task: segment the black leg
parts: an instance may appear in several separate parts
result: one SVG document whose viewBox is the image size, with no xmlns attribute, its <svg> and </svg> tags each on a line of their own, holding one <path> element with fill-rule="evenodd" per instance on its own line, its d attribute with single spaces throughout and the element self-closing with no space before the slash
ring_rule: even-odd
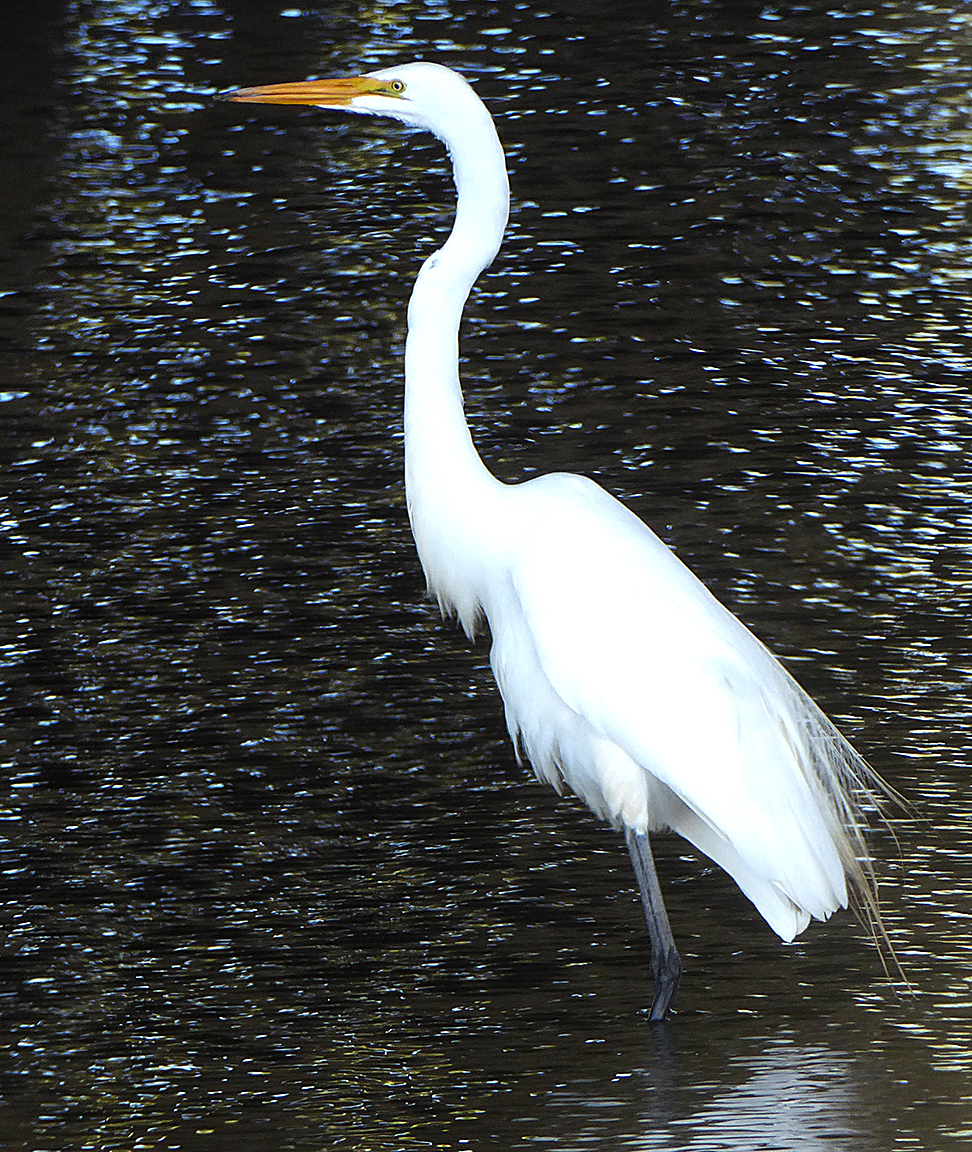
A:
<svg viewBox="0 0 972 1152">
<path fill-rule="evenodd" d="M 649 1019 L 656 1021 L 666 1018 L 669 1005 L 677 989 L 682 970 L 681 960 L 678 954 L 661 893 L 647 834 L 639 834 L 628 828 L 626 832 L 626 840 L 640 891 L 650 938 L 651 971 L 655 988 L 655 994 Z"/>
</svg>

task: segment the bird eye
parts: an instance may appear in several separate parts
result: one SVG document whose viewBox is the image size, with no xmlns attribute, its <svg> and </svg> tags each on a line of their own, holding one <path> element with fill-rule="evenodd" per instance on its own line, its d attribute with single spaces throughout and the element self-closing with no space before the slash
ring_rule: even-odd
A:
<svg viewBox="0 0 972 1152">
<path fill-rule="evenodd" d="M 390 90 L 396 93 L 403 93 L 406 87 L 405 83 L 399 79 L 395 79 L 390 82 L 389 86 Z"/>
</svg>

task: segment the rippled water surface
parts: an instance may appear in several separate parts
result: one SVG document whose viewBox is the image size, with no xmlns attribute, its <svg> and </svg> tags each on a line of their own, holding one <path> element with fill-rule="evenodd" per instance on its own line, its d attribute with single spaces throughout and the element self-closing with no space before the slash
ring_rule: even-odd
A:
<svg viewBox="0 0 972 1152">
<path fill-rule="evenodd" d="M 972 19 L 965 6 L 927 3 L 516 3 L 215 0 L 6 0 L 0 42 L 0 379 L 3 727 L 0 1144 L 9 1149 L 557 1149 L 947 1149 L 972 1143 L 972 834 L 969 819 L 972 383 Z M 482 645 L 472 650 L 427 604 L 406 521 L 401 480 L 401 351 L 410 278 L 450 225 L 451 188 L 441 147 L 395 126 L 310 110 L 219 104 L 214 93 L 233 86 L 357 70 L 423 56 L 461 68 L 491 106 L 508 152 L 515 206 L 505 250 L 474 291 L 465 328 L 467 406 L 484 459 L 506 480 L 557 467 L 588 473 L 627 500 L 774 649 L 915 809 L 875 835 L 888 928 L 915 995 L 889 985 L 876 952 L 847 914 L 783 947 L 724 875 L 675 840 L 658 842 L 659 869 L 687 969 L 672 1025 L 651 1028 L 643 920 L 623 845 L 576 804 L 546 793 L 513 761 Z"/>
</svg>

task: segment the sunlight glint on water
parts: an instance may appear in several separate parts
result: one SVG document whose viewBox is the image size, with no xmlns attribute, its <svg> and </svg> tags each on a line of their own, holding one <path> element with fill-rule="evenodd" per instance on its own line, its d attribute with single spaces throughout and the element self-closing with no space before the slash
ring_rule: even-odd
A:
<svg viewBox="0 0 972 1152">
<path fill-rule="evenodd" d="M 0 1144 L 23 1149 L 280 1148 L 832 1149 L 951 1148 L 968 1142 L 970 1022 L 969 644 L 970 79 L 967 16 L 923 3 L 858 8 L 618 4 L 594 15 L 581 5 L 368 4 L 16 0 L 1 48 L 7 85 L 0 122 L 9 175 L 0 194 L 0 426 L 7 463 L 0 505 L 4 542 L 4 1037 Z M 513 762 L 484 654 L 434 619 L 412 551 L 401 488 L 401 351 L 410 278 L 449 226 L 449 169 L 435 142 L 385 126 L 290 109 L 240 109 L 212 99 L 231 86 L 355 70 L 422 55 L 463 69 L 494 109 L 510 159 L 515 208 L 504 253 L 475 289 L 465 329 L 467 407 L 483 456 L 505 480 L 559 467 L 591 474 L 630 503 L 779 654 L 917 812 L 875 835 L 888 928 L 917 996 L 891 991 L 875 954 L 847 915 L 783 948 L 723 874 L 674 841 L 659 845 L 660 871 L 687 970 L 673 1027 L 649 1028 L 644 929 L 623 846 L 576 805 L 546 794 Z"/>
</svg>

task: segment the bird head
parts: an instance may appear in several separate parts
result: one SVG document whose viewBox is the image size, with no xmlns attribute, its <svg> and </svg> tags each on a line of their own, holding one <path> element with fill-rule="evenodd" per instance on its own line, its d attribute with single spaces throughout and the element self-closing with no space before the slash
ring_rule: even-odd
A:
<svg viewBox="0 0 972 1152">
<path fill-rule="evenodd" d="M 241 89 L 228 93 L 226 99 L 239 102 L 311 105 L 369 115 L 389 116 L 413 127 L 427 129 L 441 136 L 448 132 L 450 123 L 460 111 L 480 103 L 465 80 L 451 69 L 429 62 L 415 62 L 371 72 L 360 76 L 284 83 Z"/>
</svg>

